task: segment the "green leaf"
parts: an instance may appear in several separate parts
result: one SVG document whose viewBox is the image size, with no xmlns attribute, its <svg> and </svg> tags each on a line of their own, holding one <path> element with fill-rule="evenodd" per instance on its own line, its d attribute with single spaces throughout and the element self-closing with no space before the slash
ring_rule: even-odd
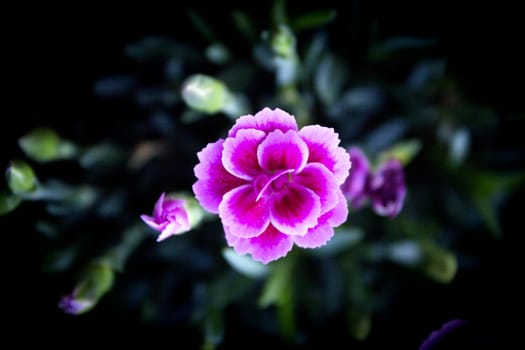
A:
<svg viewBox="0 0 525 350">
<path fill-rule="evenodd" d="M 385 61 L 392 58 L 396 54 L 410 50 L 423 49 L 435 44 L 435 39 L 429 39 L 413 37 L 399 36 L 401 37 L 393 37 L 373 45 L 369 48 L 368 57 L 371 60 L 377 62 Z"/>
<path fill-rule="evenodd" d="M 391 147 L 384 151 L 379 154 L 377 158 L 377 163 L 380 164 L 387 160 L 391 158 L 397 159 L 405 166 L 410 163 L 419 152 L 422 146 L 421 140 L 417 139 L 413 139 L 409 140 L 403 141 L 397 143 Z"/>
<path fill-rule="evenodd" d="M 61 139 L 53 130 L 46 128 L 37 128 L 32 131 L 18 140 L 19 145 L 26 155 L 36 161 L 43 162 L 55 161 L 56 160 L 72 158 L 77 154 L 77 147 L 71 142 Z"/>
<path fill-rule="evenodd" d="M 228 263 L 238 272 L 246 276 L 253 278 L 260 278 L 265 276 L 268 274 L 269 270 L 268 266 L 261 263 L 253 260 L 247 255 L 240 255 L 235 252 L 230 248 L 225 248 L 222 252 L 223 256 Z"/>
<path fill-rule="evenodd" d="M 4 190 L 0 191 L 0 215 L 4 215 L 12 211 L 17 208 L 22 201 L 20 197 L 8 191 Z"/>
<path fill-rule="evenodd" d="M 216 39 L 214 33 L 214 32 L 211 27 L 207 24 L 203 17 L 194 11 L 189 9 L 188 14 L 188 15 L 192 24 L 197 31 L 205 38 L 211 42 L 215 41 Z"/>
<path fill-rule="evenodd" d="M 221 343 L 224 337 L 224 322 L 221 311 L 216 308 L 212 308 L 207 314 L 204 321 L 204 340 L 203 349 L 215 349 L 217 345 Z"/>
<path fill-rule="evenodd" d="M 368 336 L 370 332 L 371 328 L 371 324 L 372 322 L 370 313 L 359 310 L 356 308 L 354 308 L 349 310 L 347 317 L 348 318 L 349 330 L 350 334 L 358 341 L 364 341 Z"/>
<path fill-rule="evenodd" d="M 16 194 L 23 194 L 27 193 L 32 192 L 36 189 L 37 180 L 33 170 L 30 165 L 23 161 L 19 160 L 14 160 L 8 168 L 7 167 L 6 176 L 7 182 L 10 190 Z"/>
<path fill-rule="evenodd" d="M 297 17 L 291 21 L 291 27 L 294 31 L 298 31 L 306 29 L 314 28 L 322 26 L 332 21 L 336 18 L 336 11 L 332 9 L 327 10 L 322 10 L 306 13 L 301 15 Z"/>
</svg>

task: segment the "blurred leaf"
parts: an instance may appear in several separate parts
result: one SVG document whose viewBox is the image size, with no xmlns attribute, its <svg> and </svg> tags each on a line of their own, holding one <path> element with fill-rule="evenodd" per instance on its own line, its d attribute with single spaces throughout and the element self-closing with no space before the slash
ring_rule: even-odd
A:
<svg viewBox="0 0 525 350">
<path fill-rule="evenodd" d="M 35 174 L 31 166 L 27 163 L 23 161 L 19 160 L 13 160 L 8 168 L 7 167 L 6 176 L 7 182 L 10 190 L 16 194 L 22 194 L 32 192 L 36 189 L 37 179 Z"/>
<path fill-rule="evenodd" d="M 285 0 L 275 0 L 273 1 L 272 10 L 272 18 L 273 24 L 276 28 L 277 27 L 282 24 L 287 24 L 288 22 L 286 13 Z"/>
<path fill-rule="evenodd" d="M 372 320 L 370 314 L 356 309 L 351 309 L 347 314 L 348 321 L 349 325 L 349 331 L 352 336 L 358 341 L 362 341 L 366 339 L 370 333 Z"/>
<path fill-rule="evenodd" d="M 61 247 L 53 251 L 46 255 L 45 260 L 43 264 L 43 270 L 47 272 L 61 272 L 66 270 L 71 267 L 77 256 L 78 252 L 76 248 L 69 246 L 71 247 Z"/>
<path fill-rule="evenodd" d="M 419 49 L 426 48 L 435 44 L 435 39 L 427 39 L 412 37 L 399 36 L 390 38 L 383 41 L 375 44 L 370 47 L 368 53 L 368 58 L 372 61 L 378 62 L 387 60 L 392 58 L 393 55 L 403 51 Z"/>
<path fill-rule="evenodd" d="M 98 96 L 105 97 L 119 97 L 124 95 L 130 92 L 136 85 L 136 80 L 133 76 L 127 75 L 120 75 L 118 76 L 112 76 L 99 79 L 95 82 L 94 87 L 94 91 Z"/>
<path fill-rule="evenodd" d="M 408 124 L 406 119 L 400 118 L 390 118 L 389 120 L 371 131 L 366 137 L 363 143 L 363 147 L 368 154 L 373 154 L 399 141 L 408 130 Z"/>
<path fill-rule="evenodd" d="M 208 25 L 203 17 L 196 12 L 192 10 L 188 10 L 188 15 L 192 24 L 197 31 L 205 38 L 209 41 L 211 42 L 216 41 L 215 35 L 214 34 L 214 30 Z"/>
<path fill-rule="evenodd" d="M 238 31 L 242 34 L 249 40 L 252 42 L 258 41 L 258 36 L 257 32 L 254 27 L 251 19 L 245 12 L 238 10 L 233 10 L 232 15 L 233 21 Z"/>
<path fill-rule="evenodd" d="M 215 349 L 217 345 L 221 343 L 224 337 L 224 323 L 222 315 L 220 311 L 214 308 L 208 312 L 205 318 L 204 323 L 204 340 L 203 349 L 208 350 Z"/>
<path fill-rule="evenodd" d="M 421 142 L 418 138 L 405 141 L 399 142 L 379 154 L 377 158 L 377 163 L 380 164 L 389 159 L 392 158 L 398 159 L 404 166 L 408 165 L 419 152 L 421 148 Z"/>
<path fill-rule="evenodd" d="M 322 33 L 317 33 L 309 42 L 306 51 L 304 55 L 303 63 L 301 69 L 301 79 L 304 81 L 309 81 L 312 77 L 324 51 L 326 50 L 327 42 L 326 34 Z"/>
<path fill-rule="evenodd" d="M 20 146 L 26 155 L 34 160 L 41 162 L 47 162 L 62 159 L 73 158 L 77 152 L 77 148 L 72 142 L 61 139 L 53 130 L 46 128 L 36 128 L 28 134 L 20 138 L 18 142 Z"/>
<path fill-rule="evenodd" d="M 268 266 L 256 261 L 255 261 L 246 255 L 240 255 L 235 252 L 230 248 L 224 248 L 222 252 L 225 259 L 229 264 L 232 267 L 238 272 L 246 276 L 253 278 L 260 278 L 265 276 L 268 274 L 269 270 Z"/>
<path fill-rule="evenodd" d="M 80 157 L 79 161 L 82 167 L 87 168 L 99 167 L 106 166 L 113 166 L 118 164 L 122 164 L 126 158 L 126 154 L 122 149 L 115 145 L 107 142 L 103 142 L 91 146 L 85 149 L 82 153 Z"/>
<path fill-rule="evenodd" d="M 323 104 L 329 105 L 335 102 L 339 97 L 341 91 L 348 78 L 348 69 L 346 64 L 342 60 L 331 54 L 325 54 L 321 60 L 317 68 L 315 75 L 314 87 L 317 95 Z"/>
<path fill-rule="evenodd" d="M 215 64 L 223 64 L 227 62 L 231 59 L 231 55 L 227 48 L 223 45 L 219 43 L 213 43 L 206 48 L 205 53 L 206 56 L 209 61 Z"/>
<path fill-rule="evenodd" d="M 4 215 L 12 211 L 18 207 L 21 202 L 22 201 L 20 197 L 8 191 L 4 190 L 1 190 L 3 191 L 0 191 L 0 215 Z"/>
<path fill-rule="evenodd" d="M 424 90 L 436 84 L 439 80 L 443 78 L 445 73 L 446 68 L 446 64 L 444 60 L 428 60 L 420 63 L 414 68 L 408 77 L 407 84 L 408 88 L 415 91 L 419 91 Z"/>
<path fill-rule="evenodd" d="M 352 122 L 357 114 L 370 114 L 378 110 L 382 104 L 384 99 L 383 94 L 379 88 L 375 86 L 356 86 L 344 92 L 342 96 L 329 107 L 329 112 L 333 117 L 338 116 L 344 118 L 351 114 Z"/>
<path fill-rule="evenodd" d="M 186 45 L 181 44 L 173 39 L 157 36 L 147 36 L 134 43 L 130 44 L 125 47 L 125 54 L 132 59 L 139 61 L 147 61 L 157 59 L 168 59 L 179 58 L 197 63 L 197 62 L 201 61 L 201 57 L 195 49 Z"/>
<path fill-rule="evenodd" d="M 340 253 L 345 251 L 362 241 L 364 237 L 364 231 L 360 228 L 356 227 L 352 228 L 335 228 L 335 233 L 333 237 L 323 246 L 319 248 L 312 251 L 312 254 L 322 256 L 334 256 Z"/>
<path fill-rule="evenodd" d="M 332 9 L 327 10 L 320 10 L 307 13 L 301 15 L 295 18 L 291 22 L 290 27 L 296 32 L 301 30 L 319 27 L 324 25 L 332 21 L 336 18 L 336 11 Z"/>
<path fill-rule="evenodd" d="M 391 243 L 386 247 L 385 253 L 387 258 L 401 265 L 410 267 L 414 267 L 418 266 L 421 262 L 423 257 L 423 253 L 419 243 L 409 240 L 404 240 Z"/>
<path fill-rule="evenodd" d="M 272 270 L 264 286 L 258 301 L 259 307 L 264 308 L 274 304 L 277 309 L 277 314 L 281 331 L 284 338 L 290 342 L 294 342 L 296 335 L 296 329 L 294 309 L 292 281 L 293 264 L 293 260 L 289 258 L 285 260 L 280 260 L 274 263 Z"/>
<path fill-rule="evenodd" d="M 505 198 L 507 194 L 518 186 L 525 183 L 525 174 L 521 173 L 513 173 L 509 174 L 505 173 L 492 173 L 478 172 L 472 170 L 465 171 L 464 175 L 470 190 L 472 200 L 475 206 L 491 233 L 497 237 L 501 238 L 502 234 L 497 212 L 498 206 Z"/>
</svg>

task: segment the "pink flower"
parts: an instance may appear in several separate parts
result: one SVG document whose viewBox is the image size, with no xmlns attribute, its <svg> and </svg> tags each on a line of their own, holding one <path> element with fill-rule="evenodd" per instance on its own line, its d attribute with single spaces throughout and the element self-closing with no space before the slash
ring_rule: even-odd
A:
<svg viewBox="0 0 525 350">
<path fill-rule="evenodd" d="M 352 165 L 352 170 L 342 186 L 342 191 L 352 208 L 357 209 L 361 208 L 364 204 L 367 197 L 367 183 L 370 170 L 369 160 L 359 147 L 350 147 L 348 151 Z"/>
<path fill-rule="evenodd" d="M 400 161 L 396 159 L 389 159 L 380 165 L 378 169 L 374 173 L 370 175 L 368 186 L 368 190 L 372 205 L 372 207 L 376 214 L 393 218 L 399 214 L 403 206 L 406 193 L 406 187 L 404 179 L 404 173 L 402 165 Z"/>
<path fill-rule="evenodd" d="M 345 222 L 348 214 L 347 203 L 340 188 L 348 175 L 350 164 L 349 156 L 345 149 L 338 146 L 340 141 L 333 129 L 316 125 L 306 126 L 299 130 L 293 116 L 279 109 L 266 108 L 253 115 L 246 115 L 239 118 L 226 137 L 208 145 L 197 154 L 200 162 L 193 168 L 198 181 L 192 187 L 197 199 L 208 212 L 218 214 L 224 227 L 227 242 L 239 254 L 250 253 L 253 259 L 266 263 L 283 257 L 291 250 L 294 244 L 304 248 L 314 248 L 324 245 L 334 234 L 333 228 Z"/>
<path fill-rule="evenodd" d="M 173 235 L 180 234 L 190 230 L 191 227 L 188 213 L 186 207 L 186 201 L 182 199 L 165 199 L 165 195 L 163 192 L 155 204 L 153 216 L 141 215 L 141 219 L 149 226 L 155 230 L 161 232 L 157 239 L 157 242 L 161 241 Z"/>
</svg>

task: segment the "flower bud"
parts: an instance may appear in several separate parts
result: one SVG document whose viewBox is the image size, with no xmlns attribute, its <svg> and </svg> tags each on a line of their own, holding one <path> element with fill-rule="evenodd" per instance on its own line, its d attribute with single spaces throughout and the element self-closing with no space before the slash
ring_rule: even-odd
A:
<svg viewBox="0 0 525 350">
<path fill-rule="evenodd" d="M 35 160 L 41 162 L 46 162 L 61 159 L 72 158 L 77 153 L 77 149 L 75 145 L 69 141 L 61 139 L 53 130 L 45 128 L 39 128 L 20 138 L 18 142 L 20 146 L 26 155 Z"/>
<path fill-rule="evenodd" d="M 8 185 L 11 191 L 17 194 L 29 193 L 35 190 L 37 182 L 36 176 L 33 170 L 30 165 L 23 161 L 15 160 L 11 162 L 11 165 L 7 168 L 6 177 Z"/>
</svg>

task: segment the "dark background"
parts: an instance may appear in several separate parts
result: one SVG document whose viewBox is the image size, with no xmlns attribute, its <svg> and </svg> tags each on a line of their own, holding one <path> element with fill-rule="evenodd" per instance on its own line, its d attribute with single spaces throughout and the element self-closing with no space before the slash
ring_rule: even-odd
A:
<svg viewBox="0 0 525 350">
<path fill-rule="evenodd" d="M 17 138 L 35 126 L 49 126 L 87 141 L 97 139 L 97 131 L 87 135 L 71 121 L 78 119 L 81 125 L 99 125 L 102 130 L 108 126 L 105 117 L 110 113 L 103 102 L 92 94 L 92 84 L 97 78 L 126 71 L 129 64 L 122 52 L 124 46 L 146 35 L 168 35 L 204 47 L 206 41 L 192 29 L 185 10 L 192 7 L 225 37 L 231 35 L 224 21 L 229 10 L 239 8 L 253 15 L 255 20 L 264 23 L 270 12 L 270 6 L 262 3 L 249 5 L 245 2 L 220 3 L 220 11 L 203 1 L 185 2 L 161 5 L 147 3 L 127 4 L 117 9 L 99 5 L 47 7 L 19 6 L 6 11 L 4 15 L 13 21 L 4 31 L 4 88 L 3 125 L 0 130 L 2 166 L 6 166 L 9 158 L 21 154 L 16 144 Z M 348 1 L 344 6 L 330 0 L 315 6 L 291 0 L 290 13 L 332 7 L 338 9 L 338 17 L 328 28 L 335 48 L 352 58 L 367 46 L 370 28 L 376 26 L 383 37 L 402 35 L 437 38 L 437 51 L 448 58 L 447 68 L 450 74 L 458 78 L 470 98 L 503 114 L 523 115 L 522 93 L 524 80 L 522 73 L 523 54 L 517 51 L 523 44 L 523 33 L 517 6 L 503 2 L 493 3 L 473 2 L 471 6 L 459 5 L 452 1 L 404 2 Z M 437 286 L 429 282 L 424 295 L 409 295 L 399 302 L 397 313 L 405 316 L 394 324 L 390 323 L 387 316 L 372 327 L 372 346 L 386 341 L 392 344 L 412 344 L 423 335 L 449 318 L 461 317 L 474 320 L 472 327 L 466 331 L 478 341 L 502 342 L 512 335 L 507 328 L 511 325 L 506 315 L 514 306 L 512 298 L 515 276 L 508 278 L 515 260 L 508 253 L 515 238 L 514 219 L 524 200 L 517 193 L 501 211 L 505 241 L 498 245 L 482 240 L 472 249 L 485 257 L 479 270 L 460 274 L 450 286 Z M 135 323 L 124 316 L 104 311 L 104 301 L 94 313 L 83 318 L 75 318 L 62 314 L 56 306 L 58 291 L 65 286 L 39 270 L 38 238 L 34 236 L 26 212 L 19 211 L 8 217 L 0 217 L 7 260 L 3 265 L 7 272 L 2 288 L 8 292 L 3 301 L 10 312 L 8 322 L 13 329 L 48 329 L 43 338 L 60 345 L 63 334 L 69 334 L 88 341 L 95 341 L 105 335 L 112 335 L 124 342 L 142 333 L 120 332 L 121 328 L 141 330 L 160 339 L 199 341 L 198 335 L 190 329 L 160 329 Z M 520 129 L 506 128 L 502 139 L 512 145 L 520 144 Z M 337 335 L 337 328 L 325 327 L 320 333 Z M 441 298 L 429 303 L 433 295 Z"/>
</svg>

